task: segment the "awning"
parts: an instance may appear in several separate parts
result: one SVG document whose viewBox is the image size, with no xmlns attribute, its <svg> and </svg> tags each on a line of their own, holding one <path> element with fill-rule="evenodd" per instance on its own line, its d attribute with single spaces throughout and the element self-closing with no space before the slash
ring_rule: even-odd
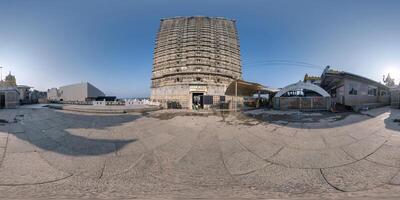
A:
<svg viewBox="0 0 400 200">
<path fill-rule="evenodd" d="M 243 96 L 241 97 L 248 96 L 252 96 L 257 93 L 260 92 L 261 94 L 272 93 L 276 93 L 280 90 L 278 89 L 270 88 L 257 83 L 249 82 L 241 80 L 234 80 L 236 81 L 232 81 L 227 88 L 225 95 L 232 96 Z M 237 95 L 236 92 L 236 83 L 237 85 Z"/>
</svg>

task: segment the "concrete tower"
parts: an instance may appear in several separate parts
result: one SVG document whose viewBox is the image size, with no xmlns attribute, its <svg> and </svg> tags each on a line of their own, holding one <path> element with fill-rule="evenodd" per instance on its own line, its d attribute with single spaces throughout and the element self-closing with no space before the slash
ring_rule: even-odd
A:
<svg viewBox="0 0 400 200">
<path fill-rule="evenodd" d="M 204 95 L 223 96 L 227 87 L 233 80 L 242 78 L 239 41 L 235 21 L 222 18 L 197 16 L 193 17 L 178 17 L 163 19 L 161 21 L 155 45 L 152 75 L 152 86 L 151 100 L 159 102 L 165 105 L 169 101 L 178 102 L 183 108 L 191 108 L 193 100 L 200 95 Z"/>
</svg>

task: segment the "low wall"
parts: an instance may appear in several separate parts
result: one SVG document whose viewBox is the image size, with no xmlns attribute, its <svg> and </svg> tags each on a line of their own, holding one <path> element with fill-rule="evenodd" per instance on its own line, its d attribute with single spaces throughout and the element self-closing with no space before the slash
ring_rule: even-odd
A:
<svg viewBox="0 0 400 200">
<path fill-rule="evenodd" d="M 307 110 L 329 110 L 331 107 L 331 98 L 329 97 L 275 97 L 273 100 L 273 105 L 274 109 L 285 110 L 290 110 L 292 109 L 309 111 Z"/>
<path fill-rule="evenodd" d="M 400 90 L 394 90 L 396 91 L 392 91 L 391 94 L 391 106 L 395 108 L 400 108 Z"/>
</svg>

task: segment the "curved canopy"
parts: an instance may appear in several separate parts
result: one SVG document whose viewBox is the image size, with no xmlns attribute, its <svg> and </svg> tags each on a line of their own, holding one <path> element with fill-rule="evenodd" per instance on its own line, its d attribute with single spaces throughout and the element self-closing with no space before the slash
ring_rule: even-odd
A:
<svg viewBox="0 0 400 200">
<path fill-rule="evenodd" d="M 259 92 L 264 93 L 275 93 L 279 91 L 279 90 L 271 88 L 266 87 L 260 84 L 256 83 L 249 82 L 241 80 L 235 80 L 230 83 L 226 90 L 225 95 L 234 96 L 236 95 L 236 82 L 237 84 L 237 96 L 243 96 L 241 97 L 247 96 L 251 96 Z"/>
<path fill-rule="evenodd" d="M 300 81 L 296 83 L 289 85 L 285 87 L 275 95 L 275 97 L 279 97 L 288 92 L 297 90 L 304 89 L 316 92 L 317 93 L 324 97 L 330 97 L 329 93 L 328 93 L 322 88 L 314 84 L 306 82 L 307 83 Z"/>
</svg>

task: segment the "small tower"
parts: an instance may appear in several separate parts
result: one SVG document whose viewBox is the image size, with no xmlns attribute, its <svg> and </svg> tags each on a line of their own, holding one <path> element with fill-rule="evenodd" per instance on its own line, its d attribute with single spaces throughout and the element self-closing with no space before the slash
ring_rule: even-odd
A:
<svg viewBox="0 0 400 200">
<path fill-rule="evenodd" d="M 10 74 L 6 76 L 4 82 L 4 86 L 7 87 L 15 87 L 17 86 L 16 81 L 15 75 L 14 77 L 11 73 L 11 72 L 8 73 Z"/>
</svg>

